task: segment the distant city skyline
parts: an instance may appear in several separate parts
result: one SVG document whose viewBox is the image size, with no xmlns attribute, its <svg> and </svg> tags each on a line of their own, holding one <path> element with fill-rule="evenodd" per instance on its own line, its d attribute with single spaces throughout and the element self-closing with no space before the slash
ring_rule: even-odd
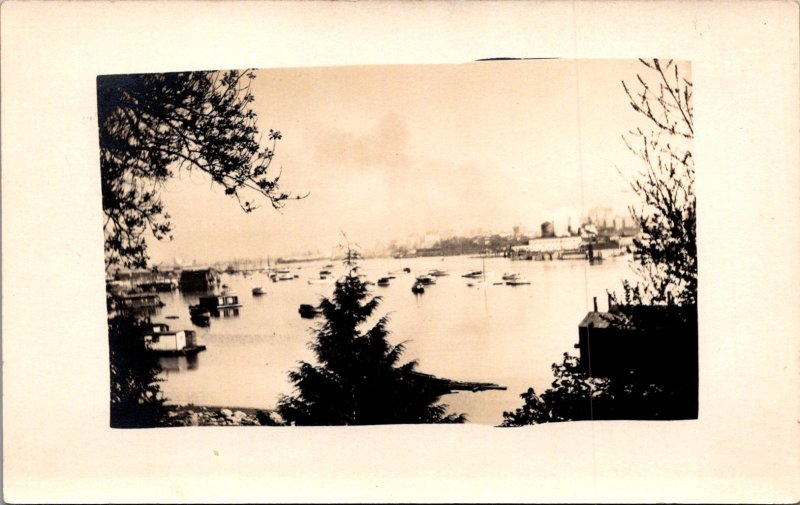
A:
<svg viewBox="0 0 800 505">
<path fill-rule="evenodd" d="M 514 225 L 536 230 L 542 221 L 555 221 L 557 231 L 573 218 L 573 226 L 594 207 L 610 207 L 615 215 L 627 215 L 627 206 L 637 202 L 622 174 L 632 175 L 639 165 L 620 137 L 641 123 L 622 90 L 621 81 L 635 79 L 642 66 L 635 60 L 551 60 L 479 62 L 456 65 L 412 65 L 306 68 L 257 70 L 253 90 L 260 130 L 281 130 L 273 166 L 282 171 L 281 188 L 307 198 L 290 202 L 277 213 L 268 204 L 247 215 L 201 173 L 181 173 L 166 183 L 161 196 L 174 225 L 173 242 L 148 241 L 152 264 L 175 260 L 211 262 L 238 257 L 292 256 L 308 251 L 326 251 L 344 242 L 343 232 L 350 242 L 367 246 L 430 230 L 453 229 L 457 234 L 475 228 L 511 231 Z"/>
</svg>

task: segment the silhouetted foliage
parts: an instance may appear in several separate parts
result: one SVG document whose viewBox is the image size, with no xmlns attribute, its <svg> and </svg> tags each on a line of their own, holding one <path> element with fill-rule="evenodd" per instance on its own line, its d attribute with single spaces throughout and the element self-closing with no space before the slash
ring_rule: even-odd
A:
<svg viewBox="0 0 800 505">
<path fill-rule="evenodd" d="M 550 389 L 545 390 L 541 395 L 537 395 L 534 389 L 530 388 L 524 393 L 520 395 L 524 401 L 523 406 L 512 412 L 503 412 L 504 420 L 502 426 L 517 426 L 549 422 L 573 420 L 585 420 L 593 418 L 593 402 L 599 401 L 608 396 L 608 381 L 604 379 L 594 379 L 579 370 L 578 359 L 565 353 L 562 364 L 553 364 L 554 379 Z"/>
<path fill-rule="evenodd" d="M 641 228 L 641 233 L 634 241 L 634 253 L 638 260 L 634 267 L 645 283 L 634 286 L 625 281 L 624 286 L 627 298 L 635 298 L 641 303 L 665 303 L 671 299 L 677 304 L 696 304 L 697 290 L 696 204 L 694 185 L 695 177 L 694 159 L 692 155 L 693 123 L 692 82 L 676 62 L 655 60 L 640 60 L 646 68 L 645 72 L 637 76 L 637 89 L 633 90 L 623 81 L 622 85 L 632 108 L 644 117 L 651 130 L 636 128 L 623 138 L 628 148 L 642 160 L 643 168 L 629 184 L 642 201 L 641 208 L 630 207 L 631 214 Z"/>
<path fill-rule="evenodd" d="M 580 359 L 565 353 L 562 364 L 553 364 L 554 380 L 550 387 L 538 396 L 532 387 L 520 395 L 524 404 L 512 412 L 504 412 L 503 428 L 551 422 L 593 420 L 662 420 L 696 418 L 696 376 L 685 370 L 676 370 L 676 374 L 684 372 L 689 373 L 676 380 L 658 381 L 647 373 L 629 372 L 626 377 L 604 378 L 592 377 L 580 368 Z"/>
<path fill-rule="evenodd" d="M 281 397 L 276 410 L 286 422 L 297 425 L 345 425 L 427 423 L 459 423 L 465 421 L 465 415 L 447 414 L 447 405 L 437 403 L 443 393 L 414 373 L 416 361 L 397 365 L 404 350 L 404 344 L 391 345 L 388 341 L 388 316 L 383 316 L 370 328 L 362 332 L 359 328 L 366 323 L 380 303 L 380 297 L 370 297 L 368 289 L 357 273 L 357 266 L 348 258 L 349 273 L 336 283 L 332 298 L 324 298 L 320 304 L 324 321 L 315 331 L 317 337 L 310 343 L 319 365 L 301 362 L 298 369 L 290 372 L 289 377 L 295 388 L 295 395 Z"/>
<path fill-rule="evenodd" d="M 281 139 L 281 132 L 270 130 L 263 135 L 256 123 L 257 117 L 250 104 L 254 99 L 250 89 L 254 73 L 231 70 L 223 72 L 192 72 L 98 76 L 97 81 L 98 116 L 105 240 L 106 268 L 112 265 L 145 268 L 148 258 L 145 237 L 148 231 L 158 239 L 171 238 L 172 225 L 160 197 L 161 186 L 178 170 L 198 170 L 205 173 L 229 195 L 235 198 L 246 213 L 258 207 L 246 195 L 251 194 L 263 197 L 276 209 L 290 196 L 280 191 L 278 185 L 280 175 L 269 170 L 277 140 Z"/>
<path fill-rule="evenodd" d="M 640 60 L 646 69 L 644 75 L 637 75 L 637 90 L 633 91 L 623 80 L 622 85 L 632 108 L 645 118 L 651 129 L 635 128 L 624 139 L 629 149 L 643 161 L 643 168 L 629 184 L 642 201 L 641 208 L 630 207 L 630 212 L 642 231 L 634 240 L 634 268 L 643 281 L 633 284 L 623 280 L 625 305 L 620 307 L 613 320 L 615 338 L 620 338 L 623 332 L 636 332 L 636 338 L 657 340 L 666 350 L 673 344 L 684 353 L 648 356 L 648 362 L 630 362 L 630 357 L 648 346 L 638 346 L 625 356 L 629 363 L 615 363 L 616 373 L 600 378 L 591 376 L 576 357 L 565 354 L 561 365 L 553 364 L 555 378 L 550 387 L 538 396 L 532 387 L 522 394 L 524 405 L 513 412 L 505 412 L 502 426 L 516 426 L 556 421 L 599 419 L 684 419 L 697 417 L 697 274 L 695 172 L 692 151 L 693 129 L 692 83 L 674 61 Z M 653 305 L 681 305 L 654 310 Z"/>
<path fill-rule="evenodd" d="M 116 428 L 143 428 L 160 426 L 165 414 L 164 404 L 165 400 L 160 389 L 158 375 L 161 371 L 157 358 L 146 352 L 141 339 L 143 323 L 129 316 L 117 316 L 108 322 L 109 336 L 111 393 L 110 398 L 110 426 Z"/>
</svg>

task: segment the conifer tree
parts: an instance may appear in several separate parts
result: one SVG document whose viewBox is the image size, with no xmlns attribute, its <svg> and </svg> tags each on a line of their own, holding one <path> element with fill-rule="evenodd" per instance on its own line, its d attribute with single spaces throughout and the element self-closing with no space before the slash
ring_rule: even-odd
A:
<svg viewBox="0 0 800 505">
<path fill-rule="evenodd" d="M 382 316 L 368 329 L 362 332 L 360 328 L 367 323 L 380 303 L 380 296 L 370 296 L 368 288 L 358 275 L 353 253 L 349 250 L 347 258 L 348 274 L 336 282 L 333 296 L 322 300 L 319 306 L 325 321 L 315 330 L 316 336 L 310 345 L 316 355 L 317 365 L 301 362 L 299 368 L 290 372 L 289 377 L 295 388 L 295 394 L 280 398 L 277 411 L 286 422 L 297 425 L 344 425 L 434 423 L 459 423 L 465 421 L 465 415 L 447 414 L 447 405 L 437 403 L 443 392 L 414 371 L 417 364 L 414 360 L 398 366 L 404 347 L 403 343 L 393 345 L 388 342 L 388 316 Z"/>
</svg>

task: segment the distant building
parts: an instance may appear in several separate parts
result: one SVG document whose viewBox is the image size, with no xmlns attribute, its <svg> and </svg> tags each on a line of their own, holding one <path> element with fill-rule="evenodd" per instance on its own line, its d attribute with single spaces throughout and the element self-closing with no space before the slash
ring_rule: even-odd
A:
<svg viewBox="0 0 800 505">
<path fill-rule="evenodd" d="M 582 240 L 580 236 L 569 236 L 567 237 L 560 237 L 538 238 L 529 240 L 527 245 L 512 247 L 512 250 L 524 250 L 532 253 L 549 252 L 555 252 L 578 249 L 580 247 Z"/>
</svg>

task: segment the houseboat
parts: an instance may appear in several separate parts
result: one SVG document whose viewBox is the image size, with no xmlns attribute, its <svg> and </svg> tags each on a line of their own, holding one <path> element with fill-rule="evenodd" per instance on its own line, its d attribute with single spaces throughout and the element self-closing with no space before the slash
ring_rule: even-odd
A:
<svg viewBox="0 0 800 505">
<path fill-rule="evenodd" d="M 191 330 L 170 330 L 168 325 L 161 323 L 154 323 L 150 331 L 146 332 L 143 338 L 145 349 L 150 352 L 165 355 L 188 355 L 195 354 L 206 349 L 206 345 L 198 345 L 195 332 Z"/>
<path fill-rule="evenodd" d="M 135 293 L 131 294 L 126 294 L 112 297 L 112 304 L 113 308 L 119 311 L 131 311 L 153 309 L 163 307 L 164 303 L 157 294 L 149 293 Z"/>
<path fill-rule="evenodd" d="M 226 293 L 221 295 L 201 296 L 198 301 L 198 304 L 190 306 L 190 314 L 195 315 L 200 315 L 206 312 L 216 317 L 219 316 L 221 311 L 226 311 L 229 309 L 239 309 L 242 305 L 238 299 L 237 295 L 230 293 Z"/>
<path fill-rule="evenodd" d="M 206 309 L 198 305 L 191 305 L 189 308 L 190 314 L 190 318 L 193 323 L 198 326 L 206 327 L 210 325 L 211 313 Z"/>
</svg>

